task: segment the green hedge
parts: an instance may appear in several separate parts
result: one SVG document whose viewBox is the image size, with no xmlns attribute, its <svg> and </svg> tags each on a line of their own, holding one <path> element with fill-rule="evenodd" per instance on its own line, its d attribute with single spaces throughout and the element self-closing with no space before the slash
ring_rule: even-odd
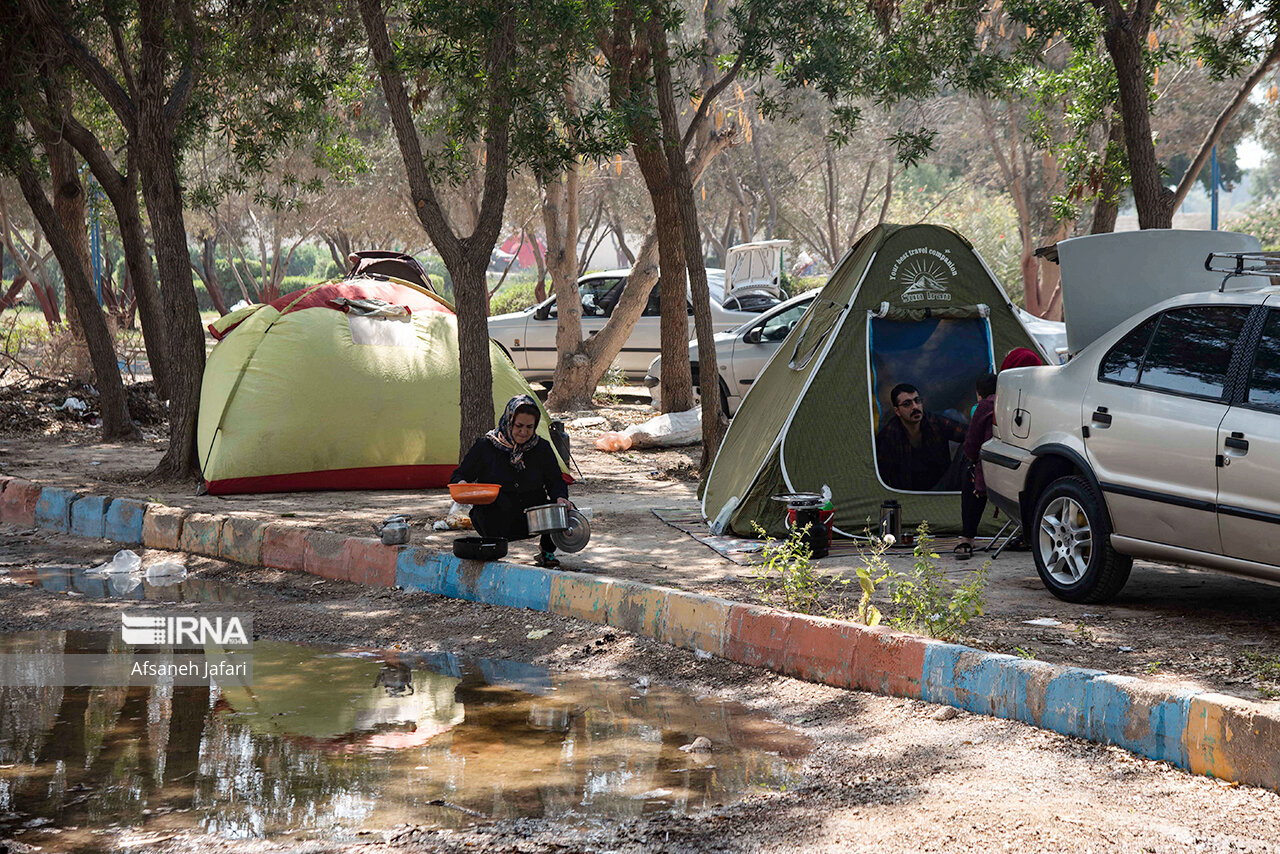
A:
<svg viewBox="0 0 1280 854">
<path fill-rule="evenodd" d="M 503 289 L 490 300 L 490 316 L 525 310 L 535 305 L 537 301 L 535 292 L 536 282 L 530 281 L 504 285 Z"/>
</svg>

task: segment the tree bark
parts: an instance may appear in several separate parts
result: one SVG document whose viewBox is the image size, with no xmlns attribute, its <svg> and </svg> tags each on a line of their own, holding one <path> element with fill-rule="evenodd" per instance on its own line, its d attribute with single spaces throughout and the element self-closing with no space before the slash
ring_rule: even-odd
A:
<svg viewBox="0 0 1280 854">
<path fill-rule="evenodd" d="M 140 64 L 136 105 L 136 131 L 129 143 L 137 146 L 142 190 L 152 225 L 159 277 L 164 289 L 164 309 L 169 335 L 169 446 L 153 475 L 165 480 L 188 480 L 199 476 L 200 470 L 195 440 L 200 390 L 205 360 L 205 343 L 189 258 L 174 135 L 179 114 L 167 101 L 168 52 L 166 29 L 170 26 L 168 4 L 159 0 L 139 0 Z"/>
<path fill-rule="evenodd" d="M 358 0 L 359 11 L 366 30 L 406 170 L 406 176 L 415 213 L 452 277 L 457 317 L 462 382 L 459 447 L 461 455 L 494 424 L 492 377 L 487 330 L 487 294 L 485 271 L 499 234 L 506 199 L 509 153 L 510 94 L 504 86 L 493 86 L 486 108 L 488 123 L 484 136 L 484 176 L 482 197 L 473 232 L 465 239 L 455 234 L 440 202 L 426 165 L 407 90 L 388 33 L 381 0 Z M 506 80 L 514 53 L 515 11 L 509 7 L 502 10 L 486 59 L 494 80 Z"/>
<path fill-rule="evenodd" d="M 1135 204 L 1138 214 L 1140 229 L 1172 227 L 1173 195 L 1162 183 L 1150 123 L 1150 104 L 1146 71 L 1144 63 L 1145 45 L 1150 26 L 1150 5 L 1154 0 L 1136 0 L 1131 10 L 1122 9 L 1119 0 L 1093 0 L 1094 4 L 1106 13 L 1104 41 L 1116 71 L 1125 143 Z"/>
<path fill-rule="evenodd" d="M 85 160 L 113 207 L 118 223 L 125 256 L 126 270 L 133 289 L 143 330 L 144 345 L 153 376 L 157 396 L 161 399 L 169 398 L 167 338 L 167 327 L 161 295 L 157 284 L 138 199 L 138 172 L 135 149 L 130 145 L 125 174 L 121 174 L 114 166 L 96 136 L 70 115 L 70 105 L 65 101 L 65 135 Z"/>
<path fill-rule="evenodd" d="M 103 314 L 98 308 L 92 286 L 74 244 L 45 194 L 29 161 L 23 160 L 17 164 L 17 178 L 24 197 L 53 248 L 62 270 L 70 302 L 74 302 L 80 317 L 99 394 L 103 441 L 117 441 L 139 438 L 139 433 L 130 416 L 126 396 L 115 353 L 114 342 Z M 7 141 L 17 141 L 16 126 L 10 121 L 3 126 L 3 134 Z"/>
<path fill-rule="evenodd" d="M 682 231 L 684 252 L 692 301 L 699 358 L 699 384 L 701 400 L 703 446 L 700 470 L 707 471 L 714 459 L 727 428 L 727 414 L 721 410 L 718 361 L 714 341 L 714 330 L 711 318 L 709 288 L 701 248 L 700 230 L 691 177 L 684 158 L 668 56 L 665 33 L 655 33 L 655 84 L 665 151 L 678 207 L 678 223 Z"/>
</svg>

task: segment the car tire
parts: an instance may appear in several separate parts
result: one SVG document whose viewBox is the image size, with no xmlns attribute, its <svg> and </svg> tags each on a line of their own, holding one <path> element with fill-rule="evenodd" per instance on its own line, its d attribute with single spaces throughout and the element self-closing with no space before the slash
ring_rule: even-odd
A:
<svg viewBox="0 0 1280 854">
<path fill-rule="evenodd" d="M 1130 574 L 1133 559 L 1115 551 L 1110 544 L 1111 529 L 1103 502 L 1091 484 L 1081 476 L 1062 477 L 1050 483 L 1037 499 L 1031 525 L 1023 534 L 1031 548 L 1038 573 L 1045 587 L 1057 598 L 1074 603 L 1098 603 L 1110 600 L 1123 588 Z"/>
</svg>

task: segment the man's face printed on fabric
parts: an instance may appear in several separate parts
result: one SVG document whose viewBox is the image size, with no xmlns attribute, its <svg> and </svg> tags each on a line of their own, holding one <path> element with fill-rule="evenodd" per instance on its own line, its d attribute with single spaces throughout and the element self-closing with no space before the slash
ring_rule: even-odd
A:
<svg viewBox="0 0 1280 854">
<path fill-rule="evenodd" d="M 918 392 L 903 392 L 898 395 L 897 401 L 893 407 L 900 420 L 906 423 L 918 424 L 922 421 L 924 413 L 923 403 Z"/>
</svg>

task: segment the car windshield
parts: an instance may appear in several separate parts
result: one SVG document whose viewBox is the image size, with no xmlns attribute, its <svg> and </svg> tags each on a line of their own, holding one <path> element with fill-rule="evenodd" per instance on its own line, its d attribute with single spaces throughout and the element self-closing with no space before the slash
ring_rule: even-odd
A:
<svg viewBox="0 0 1280 854">
<path fill-rule="evenodd" d="M 765 320 L 761 329 L 761 341 L 780 341 L 784 339 L 810 306 L 812 300 L 805 300 L 775 314 Z"/>
</svg>

